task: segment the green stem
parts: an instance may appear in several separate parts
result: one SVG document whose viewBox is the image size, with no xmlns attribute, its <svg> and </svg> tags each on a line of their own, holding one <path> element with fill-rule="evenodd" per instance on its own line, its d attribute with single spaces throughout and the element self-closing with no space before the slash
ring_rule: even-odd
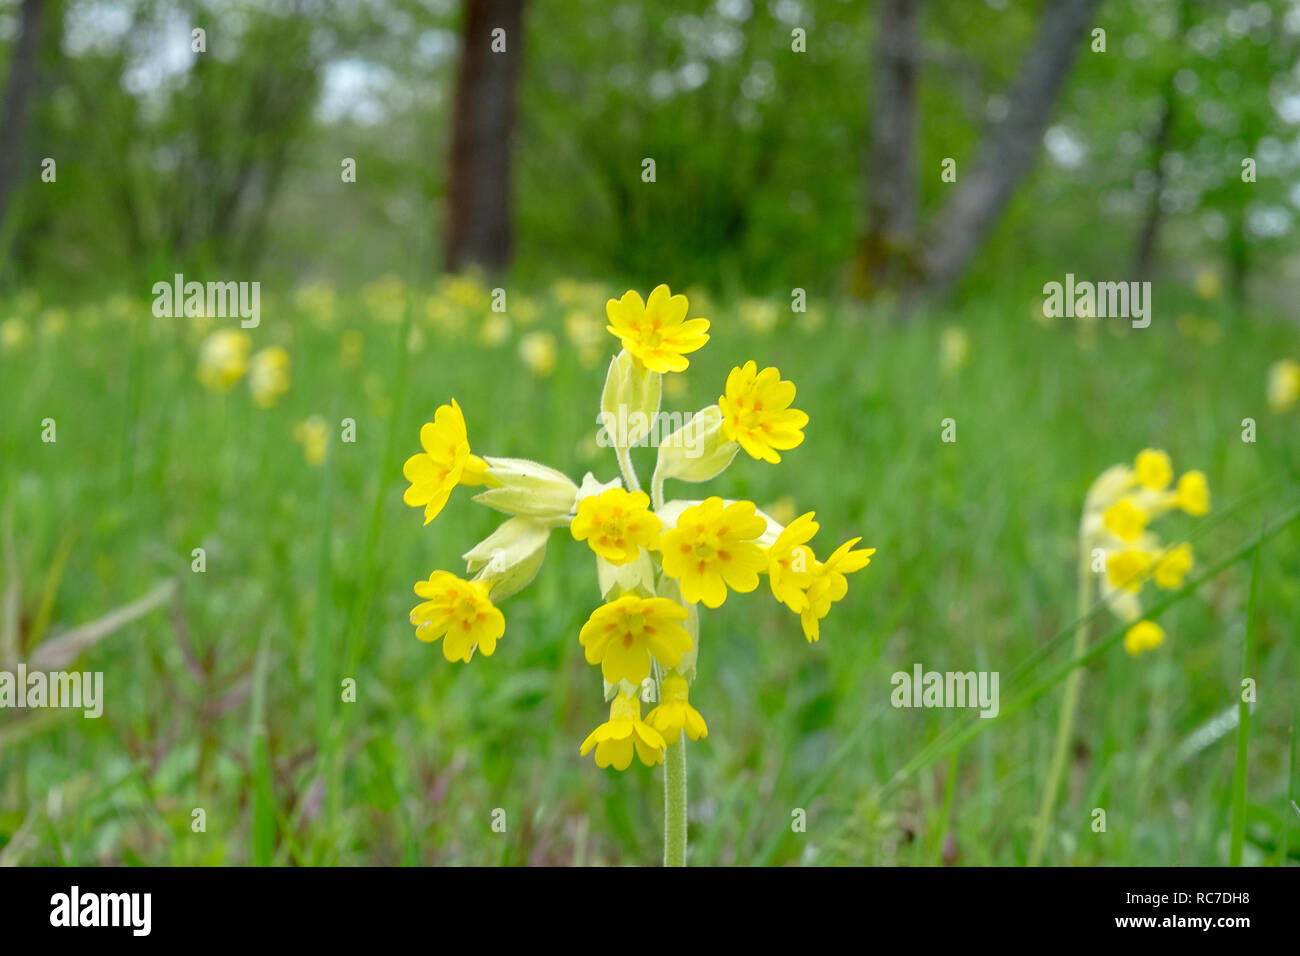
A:
<svg viewBox="0 0 1300 956">
<path fill-rule="evenodd" d="M 665 815 L 664 866 L 685 866 L 687 843 L 687 777 L 684 733 L 676 743 L 667 745 L 665 760 Z"/>
<path fill-rule="evenodd" d="M 1037 866 L 1041 859 L 1061 783 L 1064 776 L 1084 669 L 1080 666 L 1072 670 L 1067 678 L 1047 784 L 1044 790 L 1028 859 L 1028 866 Z M 1089 552 L 1081 548 L 1078 577 L 1078 604 L 1080 620 L 1085 618 L 1090 607 L 1092 574 L 1089 564 Z M 1084 620 L 1075 632 L 1072 658 L 1079 659 L 1087 649 L 1088 633 L 1088 621 Z"/>
<path fill-rule="evenodd" d="M 651 498 L 652 508 L 657 511 L 663 508 L 664 503 L 663 492 L 664 480 L 661 476 L 658 461 L 651 479 Z"/>
<path fill-rule="evenodd" d="M 617 458 L 625 485 L 630 492 L 640 492 L 641 488 L 638 476 L 632 464 L 629 449 L 616 445 L 615 449 Z"/>
</svg>

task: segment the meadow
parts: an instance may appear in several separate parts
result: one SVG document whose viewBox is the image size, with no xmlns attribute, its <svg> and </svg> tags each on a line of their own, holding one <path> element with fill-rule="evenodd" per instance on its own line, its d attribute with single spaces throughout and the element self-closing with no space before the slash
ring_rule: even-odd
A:
<svg viewBox="0 0 1300 956">
<path fill-rule="evenodd" d="M 557 529 L 537 580 L 503 605 L 507 630 L 494 655 L 455 665 L 412 633 L 413 584 L 437 568 L 462 572 L 460 556 L 498 523 L 461 488 L 433 524 L 402 502 L 401 466 L 436 407 L 456 398 L 476 453 L 538 459 L 578 480 L 618 475 L 613 453 L 595 441 L 600 388 L 618 342 L 605 331 L 604 301 L 626 287 L 574 279 L 509 290 L 506 313 L 492 312 L 489 290 L 473 277 L 410 283 L 394 275 L 353 289 L 316 282 L 263 290 L 253 350 L 279 344 L 290 357 L 288 390 L 261 408 L 243 378 L 221 393 L 196 376 L 202 341 L 239 321 L 154 317 L 143 288 L 69 298 L 62 289 L 28 290 L 0 304 L 0 481 L 4 588 L 0 652 L 29 661 L 44 643 L 152 593 L 157 607 L 87 641 L 71 667 L 105 673 L 105 714 L 0 711 L 0 862 L 32 864 L 643 864 L 661 855 L 662 769 L 598 770 L 577 748 L 604 715 L 599 676 L 584 662 L 577 632 L 600 601 L 588 548 Z M 816 509 L 823 547 L 860 535 L 877 552 L 810 642 L 763 585 L 704 617 L 692 702 L 708 718 L 709 737 L 690 746 L 691 864 L 1017 865 L 1027 861 L 1052 752 L 1075 624 L 1077 536 L 1085 492 L 1102 471 L 1152 447 L 1207 475 L 1214 503 L 1209 516 L 1164 518 L 1162 535 L 1194 542 L 1197 566 L 1157 619 L 1168 636 L 1157 650 L 1132 657 L 1118 642 L 1124 626 L 1103 609 L 1090 621 L 1089 648 L 1111 642 L 1089 661 L 1043 862 L 1056 865 L 1281 864 L 1300 855 L 1294 740 L 1300 621 L 1300 410 L 1270 411 L 1266 370 L 1300 347 L 1281 315 L 1238 315 L 1219 297 L 1171 287 L 1146 330 L 1119 319 L 1044 319 L 1039 279 L 989 280 L 980 296 L 918 320 L 814 294 L 801 314 L 784 297 L 756 298 L 651 275 L 686 293 L 713 337 L 665 387 L 664 410 L 690 411 L 716 401 L 732 366 L 777 365 L 811 418 L 804 442 L 772 466 L 742 456 L 719 480 L 675 494 L 749 499 L 782 520 Z M 1003 703 L 994 720 L 961 710 L 893 707 L 891 675 L 918 665 L 937 671 L 997 670 Z M 1253 678 L 1259 694 L 1239 735 L 1242 676 Z"/>
</svg>

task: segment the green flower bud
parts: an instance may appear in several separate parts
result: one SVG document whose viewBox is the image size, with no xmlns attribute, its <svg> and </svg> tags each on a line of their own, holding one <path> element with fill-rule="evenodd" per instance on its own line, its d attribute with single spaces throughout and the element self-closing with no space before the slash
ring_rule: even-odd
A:
<svg viewBox="0 0 1300 956">
<path fill-rule="evenodd" d="M 527 586 L 536 575 L 544 559 L 549 533 L 558 521 L 528 517 L 514 517 L 502 523 L 494 532 L 463 555 L 470 572 L 479 571 L 478 579 L 490 581 L 490 596 L 495 601 L 503 600 Z"/>
<path fill-rule="evenodd" d="M 699 411 L 679 429 L 664 439 L 659 448 L 656 473 L 660 480 L 671 478 L 689 482 L 703 482 L 714 478 L 728 467 L 740 448 L 738 443 L 726 439 L 721 433 L 722 413 L 717 405 L 711 405 Z"/>
<path fill-rule="evenodd" d="M 521 459 L 488 457 L 484 459 L 488 465 L 487 474 L 499 484 L 477 495 L 473 500 L 508 514 L 546 518 L 558 518 L 569 515 L 573 510 L 578 488 L 567 476 L 556 470 L 532 461 Z"/>
<path fill-rule="evenodd" d="M 634 446 L 648 435 L 660 407 L 662 387 L 662 375 L 643 366 L 639 368 L 631 355 L 625 349 L 611 360 L 602 394 L 600 421 L 602 428 L 596 441 L 603 447 L 613 447 L 624 449 Z"/>
</svg>

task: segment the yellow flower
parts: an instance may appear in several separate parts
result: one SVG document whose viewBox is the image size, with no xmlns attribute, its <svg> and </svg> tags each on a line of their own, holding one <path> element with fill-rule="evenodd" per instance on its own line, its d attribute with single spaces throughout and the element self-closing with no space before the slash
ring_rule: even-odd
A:
<svg viewBox="0 0 1300 956">
<path fill-rule="evenodd" d="M 779 321 L 780 313 L 776 305 L 772 301 L 757 299 L 745 299 L 740 302 L 737 308 L 737 313 L 740 321 L 755 333 L 764 334 L 771 332 Z"/>
<path fill-rule="evenodd" d="M 814 562 L 812 577 L 807 592 L 807 603 L 801 613 L 801 621 L 806 638 L 810 642 L 819 641 L 819 622 L 828 614 L 832 604 L 842 599 L 847 594 L 847 580 L 845 575 L 859 570 L 867 566 L 876 548 L 852 550 L 862 538 L 853 538 L 838 548 L 824 563 Z"/>
<path fill-rule="evenodd" d="M 268 408 L 289 388 L 289 375 L 290 357 L 284 348 L 277 345 L 261 350 L 253 356 L 249 368 L 249 385 L 255 402 L 259 407 Z"/>
<path fill-rule="evenodd" d="M 251 349 L 251 339 L 245 332 L 231 329 L 222 329 L 213 333 L 201 344 L 198 362 L 198 379 L 205 387 L 218 392 L 228 391 L 246 373 L 248 366 L 248 355 Z"/>
<path fill-rule="evenodd" d="M 1185 473 L 1181 476 L 1176 486 L 1173 499 L 1174 506 L 1193 516 L 1203 516 L 1210 511 L 1210 495 L 1206 478 L 1203 472 L 1196 469 Z"/>
<path fill-rule="evenodd" d="M 766 523 L 751 502 L 740 501 L 725 506 L 721 498 L 714 495 L 698 505 L 684 509 L 674 528 L 665 531 L 661 539 L 663 573 L 679 582 L 683 598 L 692 603 L 701 602 L 713 609 L 725 602 L 728 587 L 742 593 L 752 592 L 758 585 L 758 572 L 767 569 L 767 559 L 756 540 L 766 531 Z"/>
<path fill-rule="evenodd" d="M 646 718 L 648 723 L 661 734 L 668 743 L 678 743 L 683 729 L 691 741 L 707 737 L 707 726 L 701 715 L 689 703 L 688 697 L 689 691 L 687 680 L 682 675 L 670 674 L 663 679 L 661 690 L 662 698 L 660 704 L 650 711 Z"/>
<path fill-rule="evenodd" d="M 329 427 L 323 418 L 314 415 L 296 425 L 293 434 L 295 440 L 303 445 L 304 455 L 308 464 L 313 467 L 321 465 L 325 460 L 330 432 Z"/>
<path fill-rule="evenodd" d="M 942 374 L 950 375 L 958 371 L 966 365 L 969 357 L 970 348 L 969 337 L 964 329 L 958 326 L 948 326 L 943 329 L 940 339 L 939 367 Z"/>
<path fill-rule="evenodd" d="M 623 679 L 637 686 L 650 674 L 652 656 L 664 666 L 675 667 L 680 664 L 683 654 L 693 646 L 693 641 L 680 622 L 688 617 L 688 611 L 675 601 L 660 597 L 648 598 L 627 594 L 596 609 L 581 630 L 579 640 L 589 664 L 601 664 L 604 679 L 614 685 Z"/>
<path fill-rule="evenodd" d="M 482 581 L 465 581 L 448 572 L 435 570 L 428 580 L 417 582 L 414 587 L 415 594 L 426 599 L 412 610 L 410 618 L 416 629 L 416 637 L 429 643 L 445 636 L 442 649 L 447 660 L 468 662 L 477 648 L 490 657 L 505 628 L 504 615 L 489 600 L 489 583 Z"/>
<path fill-rule="evenodd" d="M 457 484 L 478 485 L 488 484 L 487 463 L 470 452 L 464 415 L 454 398 L 450 405 L 443 405 L 436 410 L 434 422 L 423 424 L 420 433 L 420 442 L 425 451 L 409 457 L 403 465 L 403 475 L 411 484 L 402 497 L 409 506 L 425 508 L 425 525 L 434 519 L 445 505 L 452 490 Z"/>
<path fill-rule="evenodd" d="M 1141 508 L 1129 497 L 1123 497 L 1103 512 L 1103 523 L 1106 529 L 1122 540 L 1129 542 L 1136 541 L 1145 529 L 1149 519 L 1147 512 Z"/>
<path fill-rule="evenodd" d="M 29 333 L 26 323 L 19 317 L 10 317 L 0 324 L 0 349 L 7 351 L 15 350 L 23 346 L 29 338 Z"/>
<path fill-rule="evenodd" d="M 537 378 L 545 378 L 552 374 L 556 366 L 557 356 L 557 347 L 555 338 L 551 333 L 543 331 L 534 331 L 521 338 L 518 347 L 520 358 Z"/>
<path fill-rule="evenodd" d="M 1267 396 L 1270 409 L 1279 413 L 1287 411 L 1300 400 L 1300 362 L 1290 358 L 1285 358 L 1273 363 L 1268 370 Z"/>
<path fill-rule="evenodd" d="M 1159 647 L 1164 639 L 1164 630 L 1152 621 L 1142 620 L 1127 630 L 1124 639 L 1124 645 L 1127 652 L 1135 656 L 1149 650 Z"/>
<path fill-rule="evenodd" d="M 1162 589 L 1173 590 L 1182 587 L 1184 578 L 1193 565 L 1193 555 L 1189 544 L 1183 543 L 1171 549 L 1161 556 L 1155 566 L 1154 579 L 1157 586 Z"/>
<path fill-rule="evenodd" d="M 1194 282 L 1194 288 L 1198 297 L 1207 300 L 1216 299 L 1221 290 L 1221 280 L 1218 273 L 1209 269 L 1202 269 L 1196 276 Z"/>
<path fill-rule="evenodd" d="M 622 488 L 615 487 L 582 499 L 570 528 L 575 541 L 587 541 L 593 552 L 616 565 L 624 565 L 636 559 L 643 549 L 656 550 L 662 527 L 660 519 L 649 510 L 650 498 L 643 492 L 629 492 Z"/>
<path fill-rule="evenodd" d="M 789 407 L 795 397 L 796 389 L 792 381 L 781 381 L 779 371 L 774 367 L 767 367 L 759 374 L 755 361 L 747 361 L 743 367 L 733 368 L 727 379 L 725 393 L 717 402 L 723 415 L 722 430 L 728 439 L 739 443 L 752 457 L 774 463 L 780 462 L 779 450 L 787 450 L 797 446 L 805 439 L 801 429 L 810 421 L 806 413 Z"/>
<path fill-rule="evenodd" d="M 643 301 L 637 292 L 630 290 L 619 300 L 609 299 L 606 304 L 609 331 L 621 340 L 622 346 L 647 368 L 660 373 L 684 371 L 690 364 L 685 354 L 699 350 L 708 340 L 709 321 L 701 317 L 685 321 L 689 300 L 683 295 L 672 296 L 667 285 L 661 284 L 651 292 L 647 301 Z"/>
<path fill-rule="evenodd" d="M 354 367 L 360 362 L 364 345 L 364 337 L 358 330 L 348 330 L 340 337 L 340 358 L 342 366 L 346 368 Z"/>
<path fill-rule="evenodd" d="M 1143 581 L 1143 577 L 1151 567 L 1151 559 L 1144 551 L 1129 549 L 1117 554 L 1106 562 L 1106 573 L 1110 584 L 1117 588 L 1122 588 L 1135 592 L 1140 591 Z"/>
<path fill-rule="evenodd" d="M 579 752 L 585 756 L 595 747 L 595 761 L 598 767 L 625 770 L 631 763 L 634 752 L 647 767 L 662 762 L 666 742 L 660 733 L 640 718 L 640 700 L 636 694 L 620 694 L 611 702 L 610 719 L 596 728 L 583 742 Z"/>
<path fill-rule="evenodd" d="M 480 328 L 480 340 L 485 346 L 496 347 L 504 343 L 511 333 L 511 322 L 506 315 L 498 313 L 491 313 L 484 320 Z"/>
<path fill-rule="evenodd" d="M 1168 486 L 1173 476 L 1172 464 L 1168 455 L 1162 451 L 1150 449 L 1146 449 L 1138 454 L 1135 464 L 1136 476 L 1141 485 L 1152 490 L 1162 490 Z"/>
<path fill-rule="evenodd" d="M 767 551 L 769 584 L 776 599 L 797 613 L 802 613 L 807 603 L 807 590 L 812 580 L 815 557 L 807 543 L 816 533 L 819 527 L 814 518 L 816 512 L 809 512 L 798 517 L 783 530 Z"/>
</svg>

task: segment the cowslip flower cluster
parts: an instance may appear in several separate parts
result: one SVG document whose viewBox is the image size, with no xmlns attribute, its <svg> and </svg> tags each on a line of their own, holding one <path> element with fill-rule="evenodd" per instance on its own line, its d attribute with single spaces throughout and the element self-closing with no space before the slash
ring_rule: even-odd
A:
<svg viewBox="0 0 1300 956">
<path fill-rule="evenodd" d="M 1188 470 L 1174 482 L 1172 462 L 1165 452 L 1147 448 L 1138 454 L 1133 465 L 1118 464 L 1103 472 L 1088 491 L 1081 528 L 1081 559 L 1100 575 L 1101 597 L 1114 614 L 1132 625 L 1124 637 L 1124 647 L 1133 656 L 1160 646 L 1166 636 L 1158 624 L 1142 618 L 1140 597 L 1144 584 L 1151 580 L 1158 589 L 1177 590 L 1195 562 L 1190 544 L 1183 542 L 1167 547 L 1150 528 L 1151 522 L 1176 509 L 1193 516 L 1203 516 L 1210 511 L 1210 494 L 1204 473 Z"/>
<path fill-rule="evenodd" d="M 197 378 L 204 387 L 219 393 L 229 392 L 246 374 L 254 402 L 260 407 L 269 408 L 289 389 L 290 356 L 282 346 L 272 345 L 252 355 L 252 339 L 245 331 L 234 329 L 220 329 L 209 335 L 200 346 L 197 367 Z"/>
<path fill-rule="evenodd" d="M 634 290 L 606 303 L 607 329 L 623 346 L 608 367 L 599 416 L 620 468 L 618 476 L 602 482 L 589 472 L 580 483 L 538 462 L 473 454 L 464 413 L 454 398 L 420 429 L 421 451 L 405 461 L 406 504 L 424 509 L 425 523 L 434 520 L 460 485 L 479 488 L 474 500 L 509 516 L 495 531 L 465 554 L 468 579 L 439 570 L 414 587 L 422 601 L 410 613 L 418 639 L 441 642 L 447 660 L 469 662 L 476 651 L 490 657 L 507 631 L 498 604 L 530 583 L 542 564 L 551 532 L 559 527 L 592 551 L 601 600 L 577 635 L 587 663 L 600 670 L 610 715 L 578 747 L 582 755 L 593 753 L 597 766 L 627 769 L 635 758 L 647 766 L 662 762 L 669 746 L 707 737 L 707 723 L 689 699 L 699 653 L 699 607 L 720 608 L 731 594 L 755 592 L 766 575 L 774 599 L 799 617 L 807 642 L 819 640 L 821 623 L 848 591 L 847 575 L 866 567 L 874 551 L 853 537 L 820 561 L 809 543 L 820 528 L 811 511 L 783 525 L 748 501 L 714 497 L 664 500 L 666 482 L 703 483 L 723 473 L 742 450 L 755 460 L 774 464 L 802 442 L 809 415 L 792 407 L 797 389 L 774 368 L 748 361 L 730 371 L 717 402 L 700 410 L 660 441 L 649 492 L 644 491 L 628 450 L 646 440 L 659 416 L 665 376 L 685 372 L 692 354 L 708 342 L 709 319 L 689 317 L 688 300 L 660 284 L 645 300 Z M 656 704 L 643 718 L 642 701 Z"/>
</svg>

